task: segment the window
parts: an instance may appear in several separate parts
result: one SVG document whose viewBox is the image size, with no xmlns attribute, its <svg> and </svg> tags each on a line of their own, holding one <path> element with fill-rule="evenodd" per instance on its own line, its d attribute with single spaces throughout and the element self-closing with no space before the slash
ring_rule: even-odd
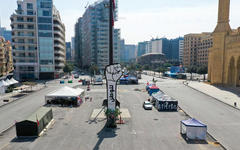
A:
<svg viewBox="0 0 240 150">
<path fill-rule="evenodd" d="M 24 27 L 24 25 L 22 24 L 18 24 L 18 29 L 23 29 Z"/>
<path fill-rule="evenodd" d="M 34 29 L 34 25 L 28 25 L 28 29 Z"/>
<path fill-rule="evenodd" d="M 33 18 L 27 18 L 27 22 L 33 22 Z"/>
<path fill-rule="evenodd" d="M 33 11 L 27 11 L 27 15 L 33 15 L 34 14 Z"/>
<path fill-rule="evenodd" d="M 43 10 L 43 16 L 51 16 L 51 15 L 50 11 Z"/>
<path fill-rule="evenodd" d="M 52 32 L 39 32 L 39 37 L 52 37 Z"/>
<path fill-rule="evenodd" d="M 19 3 L 18 6 L 18 10 L 22 10 L 22 7 Z"/>
<path fill-rule="evenodd" d="M 17 17 L 17 21 L 21 22 L 24 21 L 23 17 Z"/>
<path fill-rule="evenodd" d="M 31 3 L 27 3 L 27 9 L 33 9 L 33 4 Z"/>
<path fill-rule="evenodd" d="M 52 8 L 52 3 L 50 2 L 41 2 L 40 5 L 41 8 Z"/>
<path fill-rule="evenodd" d="M 38 17 L 38 22 L 41 23 L 52 23 L 52 18 L 48 18 Z"/>
<path fill-rule="evenodd" d="M 52 25 L 38 25 L 39 30 L 52 30 Z"/>
</svg>

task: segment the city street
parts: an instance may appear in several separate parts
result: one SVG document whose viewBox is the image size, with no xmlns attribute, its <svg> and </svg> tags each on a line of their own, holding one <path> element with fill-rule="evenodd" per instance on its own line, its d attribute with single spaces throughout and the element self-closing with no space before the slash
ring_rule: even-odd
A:
<svg viewBox="0 0 240 150">
<path fill-rule="evenodd" d="M 178 100 L 181 108 L 192 117 L 196 118 L 200 120 L 208 125 L 208 132 L 212 135 L 222 144 L 228 149 L 233 150 L 238 150 L 239 148 L 240 126 L 240 111 L 223 103 L 218 101 L 213 98 L 192 89 L 182 84 L 183 81 L 179 80 L 168 79 L 164 80 L 158 78 L 157 84 L 161 90 Z M 149 76 L 144 76 L 145 79 L 149 81 L 153 78 Z"/>
<path fill-rule="evenodd" d="M 181 150 L 205 149 L 218 150 L 223 148 L 219 145 L 214 144 L 214 140 L 208 137 L 207 142 L 209 143 L 189 143 L 182 138 L 180 134 L 180 121 L 188 118 L 182 111 L 176 112 L 158 112 L 154 107 L 152 111 L 147 111 L 142 108 L 142 103 L 149 97 L 145 91 L 145 81 L 149 79 L 146 75 L 139 85 L 119 85 L 118 98 L 121 103 L 121 108 L 125 108 L 129 110 L 131 118 L 126 120 L 124 125 L 118 125 L 118 128 L 114 130 L 104 128 L 106 120 L 105 119 L 91 120 L 90 117 L 93 110 L 102 108 L 102 101 L 106 96 L 105 89 L 105 85 L 101 86 L 92 86 L 90 92 L 85 93 L 94 99 L 92 102 L 88 101 L 83 103 L 79 108 L 57 107 L 53 107 L 54 119 L 54 124 L 40 137 L 34 140 L 21 140 L 15 139 L 15 130 L 14 128 L 5 133 L 0 137 L 2 141 L 6 142 L 1 144 L 2 148 L 1 150 L 13 150 L 26 149 L 47 150 L 51 149 L 62 150 L 69 149 L 73 150 L 80 149 L 84 150 L 89 149 L 132 149 L 136 150 L 141 149 L 155 150 L 156 149 L 167 149 L 172 150 L 176 149 Z M 39 94 L 39 100 L 34 107 L 31 108 L 25 107 L 26 110 L 19 110 L 19 114 L 23 113 L 22 118 L 29 115 L 29 114 L 37 109 L 37 104 L 39 106 L 44 103 L 43 94 L 47 93 L 51 89 L 46 89 L 36 94 Z M 17 101 L 22 105 L 36 104 L 31 102 L 30 97 L 24 101 Z M 30 104 L 21 104 L 28 100 Z M 4 117 L 3 113 L 0 114 Z M 171 82 L 167 80 L 166 82 Z"/>
</svg>

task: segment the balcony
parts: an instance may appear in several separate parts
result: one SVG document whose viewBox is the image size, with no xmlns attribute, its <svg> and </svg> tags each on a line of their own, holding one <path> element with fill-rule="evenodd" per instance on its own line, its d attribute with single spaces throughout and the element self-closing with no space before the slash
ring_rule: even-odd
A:
<svg viewBox="0 0 240 150">
<path fill-rule="evenodd" d="M 27 34 L 23 34 L 21 35 L 12 35 L 12 38 L 35 38 L 35 36 L 33 35 Z"/>
<path fill-rule="evenodd" d="M 36 45 L 38 43 L 25 42 L 11 42 L 15 45 Z"/>
<path fill-rule="evenodd" d="M 55 63 L 55 66 L 58 67 L 64 67 L 65 66 L 64 63 Z"/>
<path fill-rule="evenodd" d="M 54 47 L 57 47 L 61 49 L 59 50 L 65 51 L 66 47 L 59 43 L 54 43 Z"/>
</svg>

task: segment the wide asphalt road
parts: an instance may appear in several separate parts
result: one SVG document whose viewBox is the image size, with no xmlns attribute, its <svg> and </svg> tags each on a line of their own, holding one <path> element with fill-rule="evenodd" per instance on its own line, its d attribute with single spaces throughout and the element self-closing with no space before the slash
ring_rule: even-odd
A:
<svg viewBox="0 0 240 150">
<path fill-rule="evenodd" d="M 94 109 L 102 108 L 101 104 L 104 98 L 106 97 L 105 86 L 96 86 L 92 87 L 90 92 L 86 94 L 94 98 L 92 102 L 88 101 L 83 103 L 80 107 L 76 108 L 53 107 L 54 117 L 55 123 L 44 135 L 35 140 L 25 141 L 19 141 L 14 139 L 1 150 L 17 150 L 21 149 L 48 150 L 101 150 L 152 150 L 160 149 L 165 150 L 221 150 L 220 146 L 209 144 L 188 144 L 180 135 L 179 127 L 180 121 L 188 118 L 181 112 L 159 112 L 154 109 L 151 111 L 147 111 L 142 108 L 142 103 L 149 97 L 145 91 L 135 91 L 135 89 L 144 89 L 144 84 L 137 86 L 127 85 L 119 86 L 118 99 L 121 103 L 121 108 L 126 108 L 130 111 L 131 119 L 125 120 L 126 124 L 122 125 L 118 125 L 118 128 L 114 130 L 104 128 L 106 120 L 89 120 L 92 112 Z"/>
<path fill-rule="evenodd" d="M 199 92 L 188 87 L 182 84 L 182 81 L 169 79 L 158 79 L 157 85 L 161 88 L 160 89 L 169 95 L 177 99 L 181 108 L 192 117 L 200 120 L 208 125 L 208 132 L 218 140 L 225 147 L 230 150 L 240 150 L 240 145 L 239 141 L 240 137 L 240 111 L 227 105 Z M 142 75 L 146 82 L 152 80 L 152 77 Z"/>
<path fill-rule="evenodd" d="M 45 104 L 45 95 L 57 89 L 66 85 L 70 86 L 74 86 L 77 84 L 78 84 L 76 80 L 73 84 L 69 84 L 61 85 L 59 84 L 58 80 L 53 80 L 47 84 L 47 87 L 39 91 L 33 93 L 25 97 L 8 104 L 0 108 L 0 132 L 1 132 L 11 126 L 16 122 L 14 121 L 21 121 L 27 118 L 31 114 L 37 110 L 37 109 Z"/>
</svg>

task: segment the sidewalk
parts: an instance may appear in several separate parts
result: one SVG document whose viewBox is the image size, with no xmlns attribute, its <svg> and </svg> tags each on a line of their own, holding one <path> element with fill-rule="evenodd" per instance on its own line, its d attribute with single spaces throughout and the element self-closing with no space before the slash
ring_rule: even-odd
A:
<svg viewBox="0 0 240 150">
<path fill-rule="evenodd" d="M 232 89 L 234 88 L 221 87 L 213 86 L 205 83 L 193 81 L 188 81 L 183 83 L 185 84 L 185 85 L 190 87 L 196 90 L 214 98 L 220 101 L 233 107 L 240 109 L 240 90 L 236 88 Z M 238 105 L 235 107 L 234 105 L 235 102 Z"/>
<path fill-rule="evenodd" d="M 37 84 L 37 85 L 32 87 L 32 91 L 25 90 L 21 91 L 21 90 L 10 92 L 12 93 L 7 93 L 3 95 L 0 95 L 0 107 L 7 104 L 19 99 L 32 93 L 42 89 L 43 87 L 44 89 L 44 85 L 42 84 Z M 3 100 L 8 100 L 8 102 L 4 102 Z"/>
</svg>

